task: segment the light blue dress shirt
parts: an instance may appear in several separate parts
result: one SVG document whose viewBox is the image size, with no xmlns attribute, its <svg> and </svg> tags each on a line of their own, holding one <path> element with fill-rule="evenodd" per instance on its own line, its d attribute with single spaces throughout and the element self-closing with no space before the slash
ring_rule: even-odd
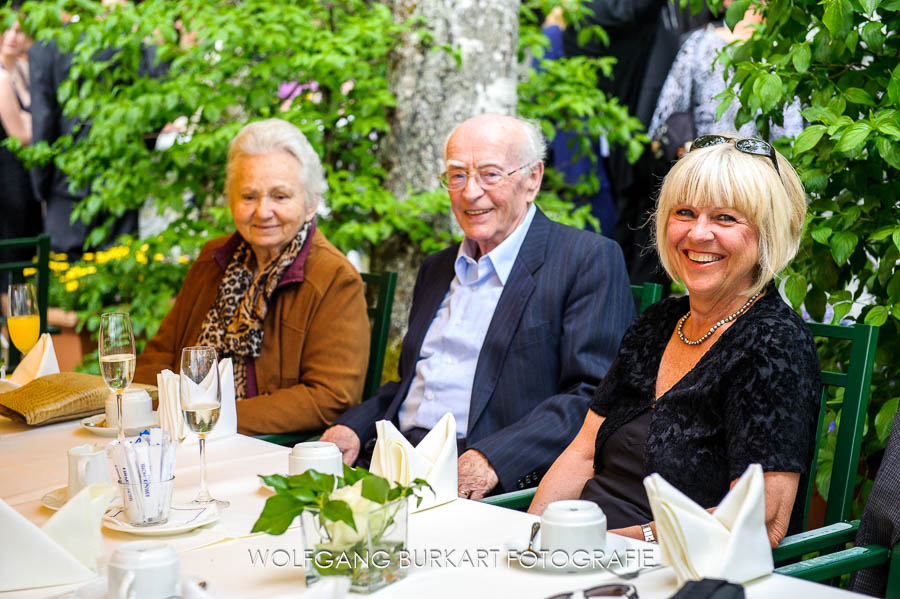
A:
<svg viewBox="0 0 900 599">
<path fill-rule="evenodd" d="M 416 372 L 398 415 L 401 432 L 414 427 L 432 429 L 448 410 L 455 416 L 458 437 L 464 437 L 468 428 L 468 417 L 474 377 L 480 351 L 498 302 L 537 209 L 532 202 L 524 219 L 513 233 L 487 254 L 475 260 L 476 243 L 468 238 L 462 242 L 455 262 L 455 276 L 424 338 L 416 366 Z"/>
</svg>

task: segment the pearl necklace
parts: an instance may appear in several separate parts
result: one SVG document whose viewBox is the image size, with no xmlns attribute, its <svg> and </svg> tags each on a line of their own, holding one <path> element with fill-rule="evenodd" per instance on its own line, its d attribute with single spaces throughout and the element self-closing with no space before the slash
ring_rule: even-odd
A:
<svg viewBox="0 0 900 599">
<path fill-rule="evenodd" d="M 715 323 L 703 336 L 694 341 L 687 339 L 683 333 L 684 324 L 691 314 L 689 310 L 679 321 L 676 330 L 678 336 L 682 342 L 688 345 L 698 345 L 702 343 L 707 339 L 721 326 L 733 320 L 745 312 L 761 294 L 762 289 L 753 296 L 738 310 L 727 317 Z"/>
</svg>

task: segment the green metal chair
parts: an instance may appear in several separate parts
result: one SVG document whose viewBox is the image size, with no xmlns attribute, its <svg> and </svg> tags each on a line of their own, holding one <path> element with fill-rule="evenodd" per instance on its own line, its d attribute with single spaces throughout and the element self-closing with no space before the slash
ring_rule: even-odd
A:
<svg viewBox="0 0 900 599">
<path fill-rule="evenodd" d="M 380 386 L 390 326 L 390 319 L 396 286 L 397 274 L 393 272 L 362 273 L 361 276 L 366 286 L 366 295 L 369 306 L 367 310 L 371 326 L 370 353 L 362 399 L 366 400 L 374 394 Z M 318 439 L 322 431 L 312 432 L 281 434 L 260 434 L 256 438 L 284 446 L 292 446 L 299 442 Z"/>
<path fill-rule="evenodd" d="M 631 285 L 631 289 L 633 296 L 637 303 L 638 313 L 642 313 L 651 305 L 661 299 L 663 290 L 662 285 L 648 282 L 640 285 Z"/>
<path fill-rule="evenodd" d="M 878 329 L 864 325 L 855 325 L 853 334 L 857 337 L 852 341 L 850 365 L 846 376 L 862 376 L 863 392 L 851 400 L 859 402 L 849 410 L 849 422 L 847 389 L 845 393 L 831 485 L 838 481 L 837 497 L 834 497 L 830 488 L 826 511 L 825 526 L 786 538 L 773 553 L 776 563 L 805 556 L 804 560 L 780 566 L 774 570 L 778 573 L 818 582 L 827 581 L 861 569 L 888 563 L 889 571 L 886 599 L 900 599 L 900 552 L 896 548 L 876 545 L 845 547 L 854 540 L 859 524 L 858 520 L 848 521 L 851 501 L 856 479 L 872 364 Z M 849 428 L 842 440 L 844 427 Z M 867 367 L 869 371 L 855 372 Z M 817 553 L 815 557 L 808 556 Z"/>
<path fill-rule="evenodd" d="M 382 375 L 390 325 L 390 321 L 397 279 L 397 273 L 391 272 L 365 273 L 361 275 L 366 287 L 367 297 L 370 293 L 374 296 L 370 301 L 368 312 L 371 322 L 370 356 L 362 399 L 365 400 L 374 395 L 381 384 Z"/>
<path fill-rule="evenodd" d="M 38 262 L 26 261 L 15 261 L 0 263 L 0 274 L 9 272 L 13 282 L 21 282 L 25 280 L 23 273 L 24 268 L 35 268 L 37 272 L 37 282 L 36 289 L 40 320 L 40 334 L 48 332 L 47 319 L 47 312 L 49 300 L 49 291 L 50 273 L 49 269 L 50 249 L 50 235 L 42 234 L 34 237 L 0 240 L 0 250 L 7 249 L 33 248 Z M 11 371 L 21 358 L 20 352 L 10 343 L 9 352 L 10 359 L 7 370 Z M 0 292 L 6 293 L 7 289 L 2 289 Z"/>
<path fill-rule="evenodd" d="M 852 526 L 845 522 L 849 517 L 856 478 L 856 468 L 859 457 L 878 333 L 878 328 L 868 325 L 858 324 L 850 327 L 846 326 L 809 323 L 813 335 L 820 338 L 850 341 L 850 362 L 846 373 L 822 371 L 823 391 L 817 430 L 818 436 L 807 488 L 799 490 L 798 495 L 805 502 L 804 519 L 806 523 L 815 483 L 815 468 L 824 420 L 827 387 L 841 387 L 844 391 L 844 396 L 831 482 L 827 499 L 825 525 L 840 523 L 841 530 Z M 835 543 L 809 538 L 809 533 L 804 532 L 787 538 L 773 552 L 776 564 L 825 547 L 833 547 Z M 528 509 L 536 489 L 525 489 L 481 499 L 486 503 L 519 510 Z M 853 526 L 849 538 L 851 540 L 857 526 Z"/>
</svg>

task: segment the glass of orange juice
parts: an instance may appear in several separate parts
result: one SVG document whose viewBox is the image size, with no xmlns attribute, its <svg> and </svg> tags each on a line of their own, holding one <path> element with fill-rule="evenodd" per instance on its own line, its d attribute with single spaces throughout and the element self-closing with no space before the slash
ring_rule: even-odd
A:
<svg viewBox="0 0 900 599">
<path fill-rule="evenodd" d="M 40 321 L 34 287 L 29 283 L 11 284 L 9 288 L 9 309 L 7 323 L 11 341 L 20 352 L 26 353 L 34 347 L 38 340 L 40 329 Z"/>
</svg>

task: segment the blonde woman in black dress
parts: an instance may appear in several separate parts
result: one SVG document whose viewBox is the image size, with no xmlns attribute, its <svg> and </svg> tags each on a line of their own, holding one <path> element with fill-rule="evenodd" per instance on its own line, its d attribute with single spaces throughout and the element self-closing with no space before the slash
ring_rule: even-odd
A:
<svg viewBox="0 0 900 599">
<path fill-rule="evenodd" d="M 818 356 L 808 326 L 780 297 L 773 278 L 797 253 L 807 202 L 793 167 L 765 141 L 714 135 L 695 139 L 691 151 L 679 160 L 664 180 L 655 215 L 657 252 L 668 274 L 685 285 L 690 296 L 666 299 L 650 307 L 625 333 L 616 359 L 597 389 L 582 429 L 542 480 L 529 511 L 540 514 L 551 501 L 581 497 L 597 502 L 607 515 L 609 528 L 627 536 L 651 541 L 656 531 L 642 479 L 655 471 L 704 508 L 715 508 L 750 463 L 761 463 L 765 478 L 765 517 L 770 542 L 774 547 L 787 534 L 802 527 L 803 502 L 797 491 L 804 488 L 812 457 L 820 388 Z"/>
</svg>

